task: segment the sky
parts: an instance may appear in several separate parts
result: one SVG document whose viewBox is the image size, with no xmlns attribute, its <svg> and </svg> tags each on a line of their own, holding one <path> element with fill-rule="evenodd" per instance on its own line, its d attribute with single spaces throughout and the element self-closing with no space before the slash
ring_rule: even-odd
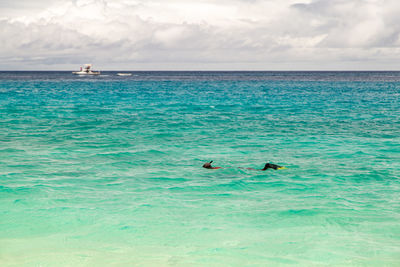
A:
<svg viewBox="0 0 400 267">
<path fill-rule="evenodd" d="M 400 70 L 400 1 L 394 0 L 169 0 L 0 0 L 0 70 L 76 70 L 83 64 L 91 62 L 96 70 Z"/>
</svg>

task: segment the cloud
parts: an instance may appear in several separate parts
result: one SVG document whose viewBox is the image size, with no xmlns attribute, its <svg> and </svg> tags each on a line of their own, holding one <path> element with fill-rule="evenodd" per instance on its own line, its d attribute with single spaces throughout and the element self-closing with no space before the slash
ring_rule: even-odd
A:
<svg viewBox="0 0 400 267">
<path fill-rule="evenodd" d="M 304 18 L 299 25 L 305 28 L 312 29 L 314 34 L 322 33 L 326 33 L 326 38 L 321 42 L 320 47 L 341 48 L 352 48 L 389 47 L 393 45 L 398 45 L 397 40 L 393 40 L 393 33 L 399 34 L 399 28 L 396 24 L 388 22 L 391 18 L 387 13 L 390 5 L 398 10 L 400 6 L 393 2 L 388 6 L 389 1 L 380 1 L 369 1 L 361 0 L 345 1 L 341 0 L 325 1 L 313 1 L 309 4 L 297 4 L 292 6 Z"/>
<path fill-rule="evenodd" d="M 154 69 L 304 69 L 354 68 L 393 68 L 399 59 L 400 29 L 397 16 L 400 4 L 393 0 L 315 0 L 311 1 L 281 0 L 229 0 L 214 1 L 210 0 L 187 1 L 181 0 L 88 0 L 52 1 L 46 0 L 32 5 L 0 4 L 0 53 L 0 69 L 18 68 L 68 68 L 87 62 L 92 62 L 105 68 Z"/>
</svg>

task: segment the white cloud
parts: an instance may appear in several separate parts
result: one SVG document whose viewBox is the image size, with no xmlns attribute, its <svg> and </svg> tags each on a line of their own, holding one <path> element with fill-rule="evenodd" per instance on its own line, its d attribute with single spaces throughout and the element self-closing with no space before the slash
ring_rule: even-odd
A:
<svg viewBox="0 0 400 267">
<path fill-rule="evenodd" d="M 388 69 L 395 68 L 399 59 L 400 29 L 397 16 L 400 4 L 393 0 L 315 0 L 311 1 L 281 0 L 260 1 L 256 0 L 223 0 L 219 1 L 205 0 L 190 1 L 178 0 L 85 0 L 53 1 L 46 0 L 32 5 L 0 4 L 0 69 L 49 68 L 68 68 L 90 61 L 103 68 L 154 69 L 321 69 Z"/>
</svg>

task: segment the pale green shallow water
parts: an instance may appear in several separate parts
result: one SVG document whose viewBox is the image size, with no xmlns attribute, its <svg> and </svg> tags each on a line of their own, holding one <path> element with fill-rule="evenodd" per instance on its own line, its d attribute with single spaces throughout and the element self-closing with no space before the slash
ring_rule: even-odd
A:
<svg viewBox="0 0 400 267">
<path fill-rule="evenodd" d="M 127 78 L 121 78 L 112 73 L 96 78 L 71 77 L 70 73 L 23 73 L 2 72 L 0 80 L 0 266 L 343 266 L 400 266 L 400 73 L 306 73 L 139 73 Z M 235 168 L 216 170 L 202 169 L 201 164 L 213 159 L 215 166 L 261 168 L 266 161 L 286 166 L 286 170 L 259 172 Z"/>
</svg>

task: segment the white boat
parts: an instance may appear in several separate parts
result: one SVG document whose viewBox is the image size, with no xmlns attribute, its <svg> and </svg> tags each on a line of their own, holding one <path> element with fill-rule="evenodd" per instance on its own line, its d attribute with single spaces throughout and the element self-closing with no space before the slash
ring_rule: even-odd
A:
<svg viewBox="0 0 400 267">
<path fill-rule="evenodd" d="M 80 67 L 80 71 L 72 72 L 73 74 L 82 75 L 99 75 L 100 73 L 100 71 L 93 71 L 91 70 L 92 64 L 86 64 L 82 67 Z"/>
<path fill-rule="evenodd" d="M 118 76 L 130 76 L 133 74 L 129 73 L 117 73 Z"/>
</svg>

